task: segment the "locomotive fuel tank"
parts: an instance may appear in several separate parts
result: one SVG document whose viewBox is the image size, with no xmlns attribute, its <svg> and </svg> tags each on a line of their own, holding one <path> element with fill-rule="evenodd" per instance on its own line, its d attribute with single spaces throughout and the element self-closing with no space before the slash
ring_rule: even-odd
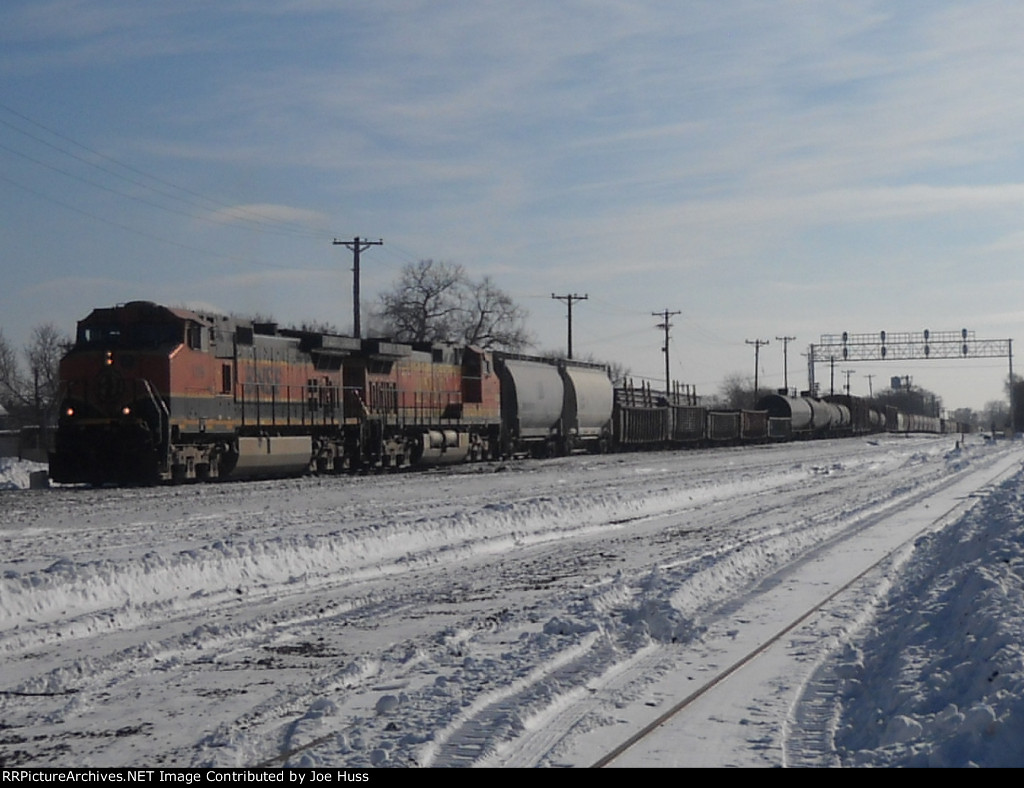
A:
<svg viewBox="0 0 1024 788">
<path fill-rule="evenodd" d="M 421 446 L 417 447 L 416 463 L 424 465 L 447 465 L 460 463 L 466 461 L 472 449 L 470 437 L 467 433 L 451 429 L 427 429 L 421 436 Z"/>
<path fill-rule="evenodd" d="M 239 437 L 238 442 L 238 458 L 230 472 L 222 475 L 228 477 L 250 478 L 295 475 L 303 473 L 309 469 L 312 452 L 312 440 L 310 435 L 304 436 L 283 436 Z"/>
</svg>

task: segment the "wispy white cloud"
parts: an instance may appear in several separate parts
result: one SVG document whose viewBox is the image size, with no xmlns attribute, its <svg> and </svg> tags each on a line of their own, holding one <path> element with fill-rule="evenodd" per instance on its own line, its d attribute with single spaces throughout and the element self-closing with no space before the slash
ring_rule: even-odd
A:
<svg viewBox="0 0 1024 788">
<path fill-rule="evenodd" d="M 226 207 L 209 213 L 206 218 L 218 223 L 230 224 L 234 223 L 251 224 L 273 228 L 283 226 L 292 225 L 316 228 L 330 226 L 330 217 L 321 212 L 284 205 L 264 204 L 249 204 Z"/>
<path fill-rule="evenodd" d="M 113 0 L 34 0 L 5 5 L 0 68 L 21 111 L 69 119 L 68 134 L 229 206 L 207 216 L 221 223 L 195 236 L 194 222 L 154 218 L 144 237 L 177 238 L 178 246 L 119 242 L 114 227 L 144 214 L 137 206 L 90 237 L 63 231 L 22 201 L 3 203 L 20 245 L 52 261 L 56 244 L 75 250 L 57 256 L 102 270 L 141 254 L 150 290 L 184 300 L 190 281 L 216 294 L 197 296 L 239 311 L 252 305 L 275 314 L 336 306 L 287 283 L 287 273 L 337 265 L 337 253 L 317 233 L 381 235 L 387 241 L 366 273 L 367 299 L 410 257 L 454 259 L 522 294 L 593 289 L 592 312 L 606 287 L 623 310 L 641 318 L 670 298 L 715 322 L 715 332 L 756 330 L 756 323 L 885 322 L 885 310 L 926 321 L 930 306 L 869 287 L 890 266 L 902 287 L 929 276 L 931 302 L 944 298 L 938 276 L 956 276 L 970 259 L 974 278 L 1001 280 L 1020 249 L 1019 212 L 1024 186 L 1019 130 L 1024 124 L 1024 98 L 1015 82 L 1024 69 L 1024 6 L 1003 0 L 910 4 L 857 0 L 830 3 L 597 0 L 462 3 L 451 0 L 305 0 L 151 4 Z M 65 193 L 51 172 L 32 188 L 102 212 L 87 190 Z M 240 279 L 211 277 L 205 248 L 242 270 L 246 254 L 255 262 Z M 539 331 L 562 335 L 564 315 L 535 310 Z M 270 231 L 285 224 L 311 230 L 301 245 L 290 245 Z M 992 304 L 992 313 L 1017 314 L 1009 302 Z M 250 223 L 252 236 L 240 245 L 237 232 Z M 662 359 L 653 351 L 647 365 L 657 371 Z M 177 284 L 159 272 L 173 265 Z M 758 301 L 750 286 L 772 294 Z"/>
</svg>

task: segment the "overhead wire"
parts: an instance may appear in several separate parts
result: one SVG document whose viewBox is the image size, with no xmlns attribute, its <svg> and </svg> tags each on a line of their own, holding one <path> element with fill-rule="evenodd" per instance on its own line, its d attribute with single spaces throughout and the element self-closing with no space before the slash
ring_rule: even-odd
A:
<svg viewBox="0 0 1024 788">
<path fill-rule="evenodd" d="M 158 188 L 136 177 L 130 177 L 110 167 L 100 164 L 28 131 L 0 117 L 1 124 L 59 153 L 97 170 L 172 200 L 204 210 L 214 210 L 224 212 L 233 219 L 254 224 L 261 230 L 309 236 L 328 237 L 333 234 L 325 229 L 265 215 L 251 209 L 200 193 L 113 157 L 86 145 L 59 131 L 49 128 L 0 102 L 0 108 L 39 129 L 95 157 L 167 188 Z M 124 193 L 72 174 L 55 166 L 31 159 L 36 163 L 109 191 L 113 191 L 129 199 L 136 199 L 158 208 L 181 213 L 130 194 Z M 29 158 L 26 154 L 6 148 L 16 154 Z M 193 218 L 205 218 L 192 214 L 187 214 Z"/>
<path fill-rule="evenodd" d="M 61 132 L 47 126 L 0 102 L 0 108 L 28 124 L 112 166 L 106 166 L 50 141 L 1 117 L 1 124 L 48 148 L 96 170 L 175 202 L 204 212 L 215 211 L 214 215 L 181 210 L 94 180 L 0 143 L 0 148 L 40 166 L 89 186 L 144 205 L 194 220 L 242 231 L 255 231 L 330 243 L 354 236 L 346 233 L 269 216 L 258 211 L 203 194 L 97 150 Z M 236 254 L 227 254 L 172 240 L 77 207 L 43 192 L 5 178 L 9 183 L 38 197 L 85 216 L 140 236 L 220 259 L 256 263 L 262 266 L 275 267 L 280 265 Z M 423 258 L 389 241 L 377 256 L 386 266 L 392 260 L 398 260 L 392 266 L 396 268 Z M 130 177 L 114 168 L 121 168 L 139 177 Z M 162 188 L 153 185 L 146 180 L 159 184 Z"/>
<path fill-rule="evenodd" d="M 277 267 L 277 264 L 237 255 L 215 252 L 151 233 L 126 224 L 109 219 L 43 193 L 16 181 L 0 173 L 0 180 L 44 200 L 91 219 L 148 239 L 157 241 L 193 252 L 209 256 L 246 263 L 256 263 L 271 268 Z"/>
</svg>

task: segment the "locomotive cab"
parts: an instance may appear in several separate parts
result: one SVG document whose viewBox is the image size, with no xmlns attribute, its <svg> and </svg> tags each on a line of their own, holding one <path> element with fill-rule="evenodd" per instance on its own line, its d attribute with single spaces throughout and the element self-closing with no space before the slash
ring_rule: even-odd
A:
<svg viewBox="0 0 1024 788">
<path fill-rule="evenodd" d="M 61 400 L 55 449 L 50 456 L 50 475 L 55 481 L 64 483 L 117 481 L 123 483 L 148 483 L 156 480 L 165 467 L 170 437 L 170 422 L 166 398 L 170 357 L 187 342 L 202 343 L 201 327 L 182 313 L 146 302 L 133 302 L 120 307 L 95 310 L 78 324 L 75 345 L 60 362 Z"/>
</svg>

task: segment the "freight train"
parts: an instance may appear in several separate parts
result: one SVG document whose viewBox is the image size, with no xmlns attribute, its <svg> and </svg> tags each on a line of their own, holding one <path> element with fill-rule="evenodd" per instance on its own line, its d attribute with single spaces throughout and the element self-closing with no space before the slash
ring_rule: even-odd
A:
<svg viewBox="0 0 1024 788">
<path fill-rule="evenodd" d="M 605 366 L 562 359 L 541 358 L 441 343 L 406 343 L 284 328 L 274 324 L 137 302 L 96 309 L 78 324 L 75 344 L 60 363 L 60 414 L 50 464 L 50 477 L 58 483 L 147 484 L 168 481 L 245 478 L 445 464 L 520 456 L 542 457 L 582 451 L 598 452 L 673 446 L 758 442 L 891 430 L 944 431 L 944 424 L 909 420 L 898 413 L 879 415 L 855 398 L 824 400 L 776 395 L 763 399 L 753 411 L 724 411 L 700 407 L 692 397 L 612 386 Z"/>
</svg>

